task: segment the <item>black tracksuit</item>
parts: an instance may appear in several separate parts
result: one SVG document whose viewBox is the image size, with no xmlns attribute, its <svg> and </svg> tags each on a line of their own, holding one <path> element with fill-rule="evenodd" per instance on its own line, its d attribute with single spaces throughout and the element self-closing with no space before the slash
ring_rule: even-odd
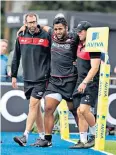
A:
<svg viewBox="0 0 116 155">
<path fill-rule="evenodd" d="M 17 73 L 20 61 L 20 57 L 22 57 L 22 61 L 23 71 L 24 81 L 36 82 L 45 80 L 45 79 L 49 77 L 50 67 L 50 46 L 50 38 L 48 34 L 48 33 L 41 29 L 40 30 L 39 32 L 32 35 L 27 29 L 25 33 L 25 34 L 20 33 L 18 38 L 16 40 L 15 49 L 12 64 L 11 70 L 12 74 L 12 77 L 17 77 Z"/>
</svg>

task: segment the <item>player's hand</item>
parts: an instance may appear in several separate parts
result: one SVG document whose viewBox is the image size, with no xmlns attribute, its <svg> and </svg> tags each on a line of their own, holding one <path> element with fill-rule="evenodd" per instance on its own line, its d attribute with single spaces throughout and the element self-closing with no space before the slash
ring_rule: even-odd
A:
<svg viewBox="0 0 116 155">
<path fill-rule="evenodd" d="M 75 62 L 74 60 L 73 65 L 76 66 L 76 61 Z"/>
<path fill-rule="evenodd" d="M 8 72 L 8 76 L 11 77 L 11 72 Z"/>
<path fill-rule="evenodd" d="M 23 36 L 26 29 L 26 25 L 24 25 L 18 30 L 17 34 L 17 38 L 20 32 L 23 32 Z"/>
<path fill-rule="evenodd" d="M 17 80 L 14 76 L 12 79 L 12 86 L 14 89 L 18 88 L 17 84 Z"/>
<path fill-rule="evenodd" d="M 86 88 L 86 84 L 85 83 L 81 83 L 78 88 L 79 89 L 77 89 L 79 93 L 84 93 L 84 92 Z"/>
<path fill-rule="evenodd" d="M 116 73 L 116 66 L 114 69 L 114 73 Z"/>
</svg>

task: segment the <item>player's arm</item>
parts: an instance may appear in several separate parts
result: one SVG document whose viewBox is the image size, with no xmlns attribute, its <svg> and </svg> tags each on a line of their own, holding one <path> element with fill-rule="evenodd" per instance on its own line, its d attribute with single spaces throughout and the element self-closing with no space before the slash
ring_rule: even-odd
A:
<svg viewBox="0 0 116 155">
<path fill-rule="evenodd" d="M 18 30 L 17 35 L 18 38 L 19 34 L 19 33 L 23 32 L 23 36 L 26 29 L 26 25 L 25 24 Z"/>
<path fill-rule="evenodd" d="M 17 34 L 17 38 L 20 32 L 23 32 L 23 36 L 26 29 L 27 28 L 25 24 L 18 30 Z M 42 26 L 38 25 L 38 28 L 40 28 L 40 27 L 47 32 L 49 32 L 49 31 L 51 27 L 47 26 Z"/>
<path fill-rule="evenodd" d="M 71 38 L 72 36 L 73 40 L 73 41 L 71 45 L 71 48 L 73 52 L 73 57 L 75 61 L 74 60 L 74 64 L 75 66 L 75 62 L 77 58 L 77 50 L 79 43 L 79 36 L 76 34 L 72 32 L 70 33 L 69 34 Z"/>
<path fill-rule="evenodd" d="M 94 54 L 90 53 L 91 57 L 91 61 L 90 59 L 91 64 L 91 68 L 88 73 L 86 77 L 83 81 L 83 83 L 86 83 L 84 84 L 88 83 L 93 79 L 97 72 L 98 72 L 101 61 L 100 57 L 101 53 L 92 53 Z"/>
<path fill-rule="evenodd" d="M 41 28 L 47 32 L 50 32 L 48 31 L 52 28 L 51 27 L 47 26 L 40 26 Z"/>
<path fill-rule="evenodd" d="M 11 76 L 11 65 L 13 57 L 13 51 L 11 51 L 8 58 L 7 67 L 7 74 L 10 78 Z"/>
<path fill-rule="evenodd" d="M 83 83 L 89 83 L 94 77 L 95 76 L 99 69 L 100 62 L 100 58 L 95 58 L 97 59 L 91 59 L 91 68 L 88 73 L 86 77 L 83 81 Z"/>
<path fill-rule="evenodd" d="M 98 72 L 101 61 L 100 57 L 101 55 L 101 53 L 93 53 L 91 54 L 90 52 L 91 61 L 90 59 L 91 63 L 91 68 L 88 73 L 84 80 L 82 82 L 79 86 L 78 88 L 78 92 L 83 93 L 84 93 L 85 89 L 87 85 L 87 83 L 88 83 L 93 79 L 97 72 Z"/>
<path fill-rule="evenodd" d="M 20 62 L 21 54 L 19 41 L 18 37 L 16 40 L 14 53 L 11 67 L 11 72 L 12 82 L 12 86 L 13 88 L 17 88 L 17 74 Z"/>
</svg>

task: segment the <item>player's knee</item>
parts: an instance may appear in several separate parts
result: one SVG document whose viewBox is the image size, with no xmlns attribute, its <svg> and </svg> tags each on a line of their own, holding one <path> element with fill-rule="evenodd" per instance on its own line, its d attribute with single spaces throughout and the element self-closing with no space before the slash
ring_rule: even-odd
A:
<svg viewBox="0 0 116 155">
<path fill-rule="evenodd" d="M 77 114 L 80 114 L 80 108 L 77 109 Z"/>
<path fill-rule="evenodd" d="M 31 104 L 30 106 L 29 104 L 29 111 L 36 111 L 37 107 L 35 104 Z"/>
<path fill-rule="evenodd" d="M 86 108 L 79 108 L 78 115 L 84 115 L 86 112 Z"/>
<path fill-rule="evenodd" d="M 53 110 L 52 106 L 45 106 L 45 115 L 49 114 L 53 114 Z"/>
<path fill-rule="evenodd" d="M 77 109 L 77 114 L 79 118 L 82 117 L 82 113 L 80 112 L 80 108 Z"/>
<path fill-rule="evenodd" d="M 36 101 L 32 100 L 31 100 L 29 105 L 29 109 L 35 109 L 36 108 L 37 110 L 39 103 L 35 100 Z"/>
</svg>

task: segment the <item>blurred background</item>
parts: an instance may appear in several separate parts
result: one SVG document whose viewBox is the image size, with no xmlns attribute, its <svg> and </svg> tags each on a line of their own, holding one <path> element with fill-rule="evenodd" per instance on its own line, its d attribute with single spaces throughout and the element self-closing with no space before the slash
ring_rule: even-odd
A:
<svg viewBox="0 0 116 155">
<path fill-rule="evenodd" d="M 12 57 L 16 36 L 18 30 L 23 24 L 23 15 L 28 12 L 36 12 L 39 16 L 39 25 L 47 25 L 52 26 L 53 20 L 58 13 L 62 13 L 66 17 L 70 32 L 75 27 L 76 27 L 79 22 L 83 20 L 86 20 L 92 23 L 92 25 L 96 27 L 99 26 L 103 26 L 103 27 L 107 26 L 110 28 L 109 43 L 109 49 L 108 51 L 110 60 L 111 68 L 111 75 L 109 97 L 109 114 L 107 120 L 107 122 L 111 123 L 113 126 L 116 125 L 116 111 L 115 113 L 116 105 L 116 1 L 1 1 L 1 39 L 8 39 L 3 42 L 6 44 L 1 44 L 1 50 L 3 46 L 6 52 L 2 58 L 1 56 L 1 61 L 2 69 L 4 67 L 4 73 L 1 86 L 1 103 L 3 107 L 2 114 L 2 131 L 24 131 L 25 121 L 26 117 L 21 115 L 25 112 L 27 115 L 28 109 L 28 104 L 24 97 L 19 91 L 19 96 L 17 96 L 17 91 L 15 94 L 15 90 L 12 90 L 11 83 L 4 84 L 7 82 L 11 82 L 11 77 L 10 79 L 11 74 L 10 70 L 11 65 Z M 18 82 L 23 82 L 22 77 L 22 72 L 19 73 L 19 78 Z M 20 84 L 18 89 L 23 91 L 23 84 Z M 70 116 L 70 124 L 75 125 L 73 121 Z M 17 117 L 17 122 L 12 121 Z M 8 95 L 11 91 L 13 96 Z M 20 72 L 22 69 L 20 66 Z M 6 106 L 7 102 L 9 104 Z M 7 95 L 7 100 L 6 97 L 6 93 Z"/>
</svg>

